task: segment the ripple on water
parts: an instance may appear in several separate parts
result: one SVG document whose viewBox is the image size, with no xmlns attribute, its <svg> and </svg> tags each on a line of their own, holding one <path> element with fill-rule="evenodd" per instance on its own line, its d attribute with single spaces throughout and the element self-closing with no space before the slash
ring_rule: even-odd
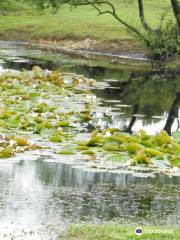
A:
<svg viewBox="0 0 180 240">
<path fill-rule="evenodd" d="M 67 164 L 46 162 L 41 158 L 40 160 L 32 161 L 7 162 L 6 165 L 0 163 L 0 211 L 1 215 L 0 224 L 1 228 L 0 233 L 0 239 L 16 236 L 16 239 L 34 239 L 51 239 L 52 234 L 56 237 L 69 223 L 92 222 L 101 222 L 112 221 L 120 223 L 143 224 L 180 224 L 179 204 L 180 200 L 179 196 L 180 190 L 178 186 L 178 179 L 174 177 L 170 179 L 166 176 L 157 175 L 153 178 L 140 178 L 132 175 L 124 174 L 120 175 L 108 173 L 86 172 L 79 168 L 73 167 Z"/>
</svg>

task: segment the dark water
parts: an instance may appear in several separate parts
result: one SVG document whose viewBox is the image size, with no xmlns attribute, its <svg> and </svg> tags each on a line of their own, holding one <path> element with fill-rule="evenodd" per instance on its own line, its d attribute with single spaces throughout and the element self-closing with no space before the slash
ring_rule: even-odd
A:
<svg viewBox="0 0 180 240">
<path fill-rule="evenodd" d="M 70 223 L 115 221 L 119 223 L 164 225 L 180 225 L 180 178 L 161 175 L 145 178 L 140 175 L 124 174 L 115 174 L 83 170 L 76 165 L 69 165 L 58 162 L 49 161 L 50 156 L 34 160 L 32 155 L 24 160 L 0 160 L 0 239 L 55 240 L 61 231 L 67 227 Z M 146 64 L 142 67 L 140 63 L 129 66 L 123 63 L 114 65 L 105 63 L 101 61 L 89 60 L 57 53 L 27 48 L 29 46 L 4 42 L 0 42 L 1 67 L 13 69 L 31 69 L 34 64 L 50 69 L 60 68 L 64 71 L 75 72 L 107 83 L 107 87 L 93 90 L 95 95 L 100 99 L 101 111 L 96 110 L 94 114 L 99 116 L 101 126 L 115 126 L 129 132 L 138 130 L 143 127 L 149 132 L 153 133 L 164 128 L 169 132 L 177 130 L 179 125 L 180 85 L 180 78 L 177 72 L 160 75 L 157 71 L 147 70 Z"/>
<path fill-rule="evenodd" d="M 163 129 L 167 130 L 170 133 L 179 129 L 180 121 L 179 113 L 180 101 L 180 69 L 173 72 L 160 73 L 147 65 L 140 62 L 135 62 L 134 64 L 122 61 L 122 64 L 110 64 L 111 60 L 106 61 L 88 60 L 86 58 L 66 55 L 55 51 L 44 51 L 36 48 L 32 49 L 27 44 L 23 44 L 0 42 L 0 55 L 3 60 L 1 64 L 1 68 L 18 69 L 31 69 L 34 65 L 38 65 L 44 68 L 53 69 L 59 69 L 63 71 L 74 72 L 85 75 L 86 77 L 93 78 L 100 82 L 105 82 L 109 85 L 105 88 L 94 90 L 94 94 L 101 99 L 101 106 L 104 107 L 104 112 L 98 113 L 101 120 L 100 124 L 106 127 L 110 127 L 114 126 L 119 128 L 124 131 L 133 132 L 137 131 L 142 128 L 146 130 L 150 133 L 155 133 Z M 107 115 L 107 111 L 111 111 L 111 115 Z"/>
</svg>

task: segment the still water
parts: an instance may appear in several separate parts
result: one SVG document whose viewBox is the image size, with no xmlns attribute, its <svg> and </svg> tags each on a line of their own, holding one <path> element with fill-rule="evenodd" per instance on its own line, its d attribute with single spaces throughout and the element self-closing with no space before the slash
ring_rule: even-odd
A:
<svg viewBox="0 0 180 240">
<path fill-rule="evenodd" d="M 59 235 L 60 231 L 65 229 L 67 225 L 71 223 L 88 222 L 98 223 L 100 222 L 115 221 L 119 223 L 136 224 L 171 225 L 173 224 L 180 225 L 180 191 L 179 186 L 180 182 L 180 178 L 176 177 L 170 178 L 166 176 L 157 175 L 155 178 L 143 178 L 125 174 L 119 174 L 101 173 L 84 171 L 77 167 L 59 163 L 51 163 L 42 158 L 36 161 L 30 160 L 15 162 L 1 162 L 0 167 L 0 224 L 1 228 L 0 233 L 1 239 L 11 239 L 11 234 L 17 237 L 14 239 L 55 239 Z"/>
<path fill-rule="evenodd" d="M 47 240 L 53 240 L 58 239 L 60 232 L 66 228 L 70 223 L 88 222 L 95 223 L 114 221 L 118 223 L 139 225 L 143 224 L 164 225 L 180 225 L 180 180 L 178 176 L 171 177 L 158 174 L 153 177 L 144 177 L 140 175 L 126 173 L 118 174 L 107 172 L 98 172 L 81 168 L 76 163 L 69 165 L 53 159 L 51 155 L 38 156 L 32 153 L 17 159 L 7 160 L 0 160 L 0 239 Z M 164 128 L 170 133 L 179 128 L 180 84 L 180 79 L 178 73 L 171 73 L 160 75 L 155 71 L 145 70 L 146 66 L 128 66 L 124 63 L 111 65 L 100 61 L 83 59 L 55 52 L 44 51 L 36 48 L 31 49 L 25 44 L 0 42 L 1 68 L 16 69 L 30 69 L 34 65 L 39 65 L 45 68 L 52 69 L 59 68 L 63 71 L 74 72 L 93 78 L 100 82 L 107 83 L 106 87 L 94 89 L 93 93 L 100 101 L 99 107 L 93 113 L 99 116 L 100 123 L 103 127 L 114 126 L 129 132 L 136 132 L 142 127 L 150 133 L 154 133 Z"/>
<path fill-rule="evenodd" d="M 117 127 L 124 131 L 131 132 L 135 132 L 142 128 L 153 134 L 163 129 L 164 129 L 170 133 L 179 129 L 180 123 L 180 112 L 179 108 L 180 104 L 180 73 L 179 71 L 159 73 L 158 71 L 151 68 L 147 63 L 137 62 L 125 62 L 123 60 L 119 63 L 112 64 L 110 60 L 106 61 L 100 60 L 89 60 L 84 57 L 72 56 L 54 51 L 48 51 L 30 47 L 27 43 L 0 42 L 0 68 L 17 69 L 32 69 L 33 65 L 38 65 L 43 68 L 54 69 L 59 69 L 66 72 L 74 72 L 78 74 L 82 74 L 89 78 L 93 78 L 100 82 L 106 82 L 107 84 L 106 88 L 98 89 L 94 90 L 94 94 L 98 97 L 101 103 L 101 110 L 99 109 L 93 114 L 97 114 L 101 120 L 99 124 L 104 127 Z M 107 110 L 111 112 L 111 114 L 107 114 Z"/>
</svg>

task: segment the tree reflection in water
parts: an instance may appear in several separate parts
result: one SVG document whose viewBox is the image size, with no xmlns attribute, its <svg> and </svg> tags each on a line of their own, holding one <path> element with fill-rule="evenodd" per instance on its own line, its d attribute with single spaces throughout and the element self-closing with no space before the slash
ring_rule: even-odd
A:
<svg viewBox="0 0 180 240">
<path fill-rule="evenodd" d="M 179 114 L 180 98 L 180 92 L 177 92 L 174 100 L 171 107 L 169 112 L 168 115 L 164 129 L 165 130 L 170 134 L 171 134 L 171 129 L 173 124 L 176 118 L 178 123 L 177 129 L 178 131 L 180 126 L 179 119 Z"/>
<path fill-rule="evenodd" d="M 107 107 L 116 108 L 115 110 L 118 114 L 118 111 L 124 114 L 120 114 L 117 121 L 119 120 L 122 130 L 128 132 L 132 133 L 134 130 L 137 131 L 139 127 L 145 127 L 149 128 L 154 124 L 158 126 L 156 131 L 160 131 L 161 129 L 165 129 L 170 135 L 172 130 L 177 130 L 179 121 L 179 114 L 178 114 L 180 103 L 179 99 L 180 85 L 180 81 L 179 76 L 170 75 L 166 76 L 159 75 L 155 72 L 143 75 L 141 73 L 137 74 L 131 74 L 127 76 L 127 78 L 122 79 L 122 78 L 118 81 L 113 81 L 109 80 L 110 87 L 102 90 L 93 90 L 96 95 L 104 100 L 103 104 Z M 120 103 L 112 103 L 109 101 L 110 99 L 114 101 L 115 100 Z M 123 107 L 129 105 L 132 107 Z M 113 122 L 112 118 L 110 122 Z"/>
</svg>

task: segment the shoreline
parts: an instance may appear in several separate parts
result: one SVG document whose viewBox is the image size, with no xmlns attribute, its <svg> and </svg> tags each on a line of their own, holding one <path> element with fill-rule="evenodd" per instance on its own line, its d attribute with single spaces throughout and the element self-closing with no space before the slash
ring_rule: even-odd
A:
<svg viewBox="0 0 180 240">
<path fill-rule="evenodd" d="M 124 45 L 124 41 L 116 42 L 102 42 L 87 38 L 88 39 L 80 40 L 61 40 L 57 41 L 49 40 L 31 40 L 31 43 L 34 45 L 44 49 L 53 50 L 69 53 L 73 53 L 79 55 L 91 55 L 105 57 L 126 59 L 133 60 L 145 61 L 150 60 L 150 59 L 147 54 L 148 53 L 137 48 L 132 44 L 126 43 L 125 45 L 128 45 L 128 47 L 124 46 Z"/>
<path fill-rule="evenodd" d="M 52 51 L 61 53 L 66 54 L 73 57 L 81 57 L 88 60 L 104 60 L 110 63 L 115 65 L 120 64 L 126 64 L 148 66 L 152 66 L 157 64 L 158 68 L 160 67 L 159 61 L 153 61 L 147 51 L 141 49 L 133 48 L 133 45 L 125 51 L 125 49 L 120 47 L 122 41 L 117 44 L 115 48 L 112 48 L 114 43 L 112 42 L 103 46 L 103 42 L 98 42 L 98 43 L 94 40 L 89 39 L 81 40 L 59 40 L 59 41 L 40 39 L 33 39 L 27 40 L 26 38 L 22 39 L 18 38 L 11 39 L 5 38 L 0 38 L 0 42 L 10 43 L 20 45 L 26 45 L 30 48 L 37 48 L 43 50 Z M 171 70 L 179 72 L 180 66 L 180 57 L 178 56 L 172 59 L 165 63 L 165 69 Z"/>
<path fill-rule="evenodd" d="M 92 43 L 88 45 L 86 41 L 95 41 L 90 39 L 86 39 L 84 40 L 65 40 L 57 41 L 35 40 L 29 40 L 29 44 L 43 50 L 48 50 L 62 53 L 74 56 L 83 57 L 86 59 L 98 60 L 107 60 L 113 64 L 128 64 L 128 63 L 136 65 L 136 64 L 145 65 L 153 65 L 161 68 L 161 63 L 157 60 L 153 60 L 151 57 L 150 52 L 146 49 L 139 48 L 133 47 L 133 43 L 130 48 L 125 49 L 122 47 L 121 49 L 121 43 L 125 41 L 119 41 L 119 43 L 112 49 L 114 43 L 109 43 L 108 47 L 101 42 L 93 44 Z M 175 58 L 170 59 L 164 64 L 165 68 L 179 72 L 180 66 L 180 56 L 176 56 Z"/>
<path fill-rule="evenodd" d="M 1 42 L 10 42 L 20 44 L 30 45 L 42 49 L 47 50 L 58 51 L 64 53 L 71 54 L 88 57 L 92 58 L 96 56 L 97 57 L 109 58 L 120 59 L 143 61 L 147 61 L 151 60 L 148 55 L 147 49 L 140 48 L 132 41 L 127 40 L 113 41 L 101 41 L 93 39 L 88 38 L 79 40 L 80 39 L 61 39 L 57 40 L 51 39 L 35 39 L 30 38 L 29 41 L 26 37 L 22 38 L 18 38 L 14 36 L 13 39 L 8 36 L 1 36 L 0 39 Z"/>
</svg>

